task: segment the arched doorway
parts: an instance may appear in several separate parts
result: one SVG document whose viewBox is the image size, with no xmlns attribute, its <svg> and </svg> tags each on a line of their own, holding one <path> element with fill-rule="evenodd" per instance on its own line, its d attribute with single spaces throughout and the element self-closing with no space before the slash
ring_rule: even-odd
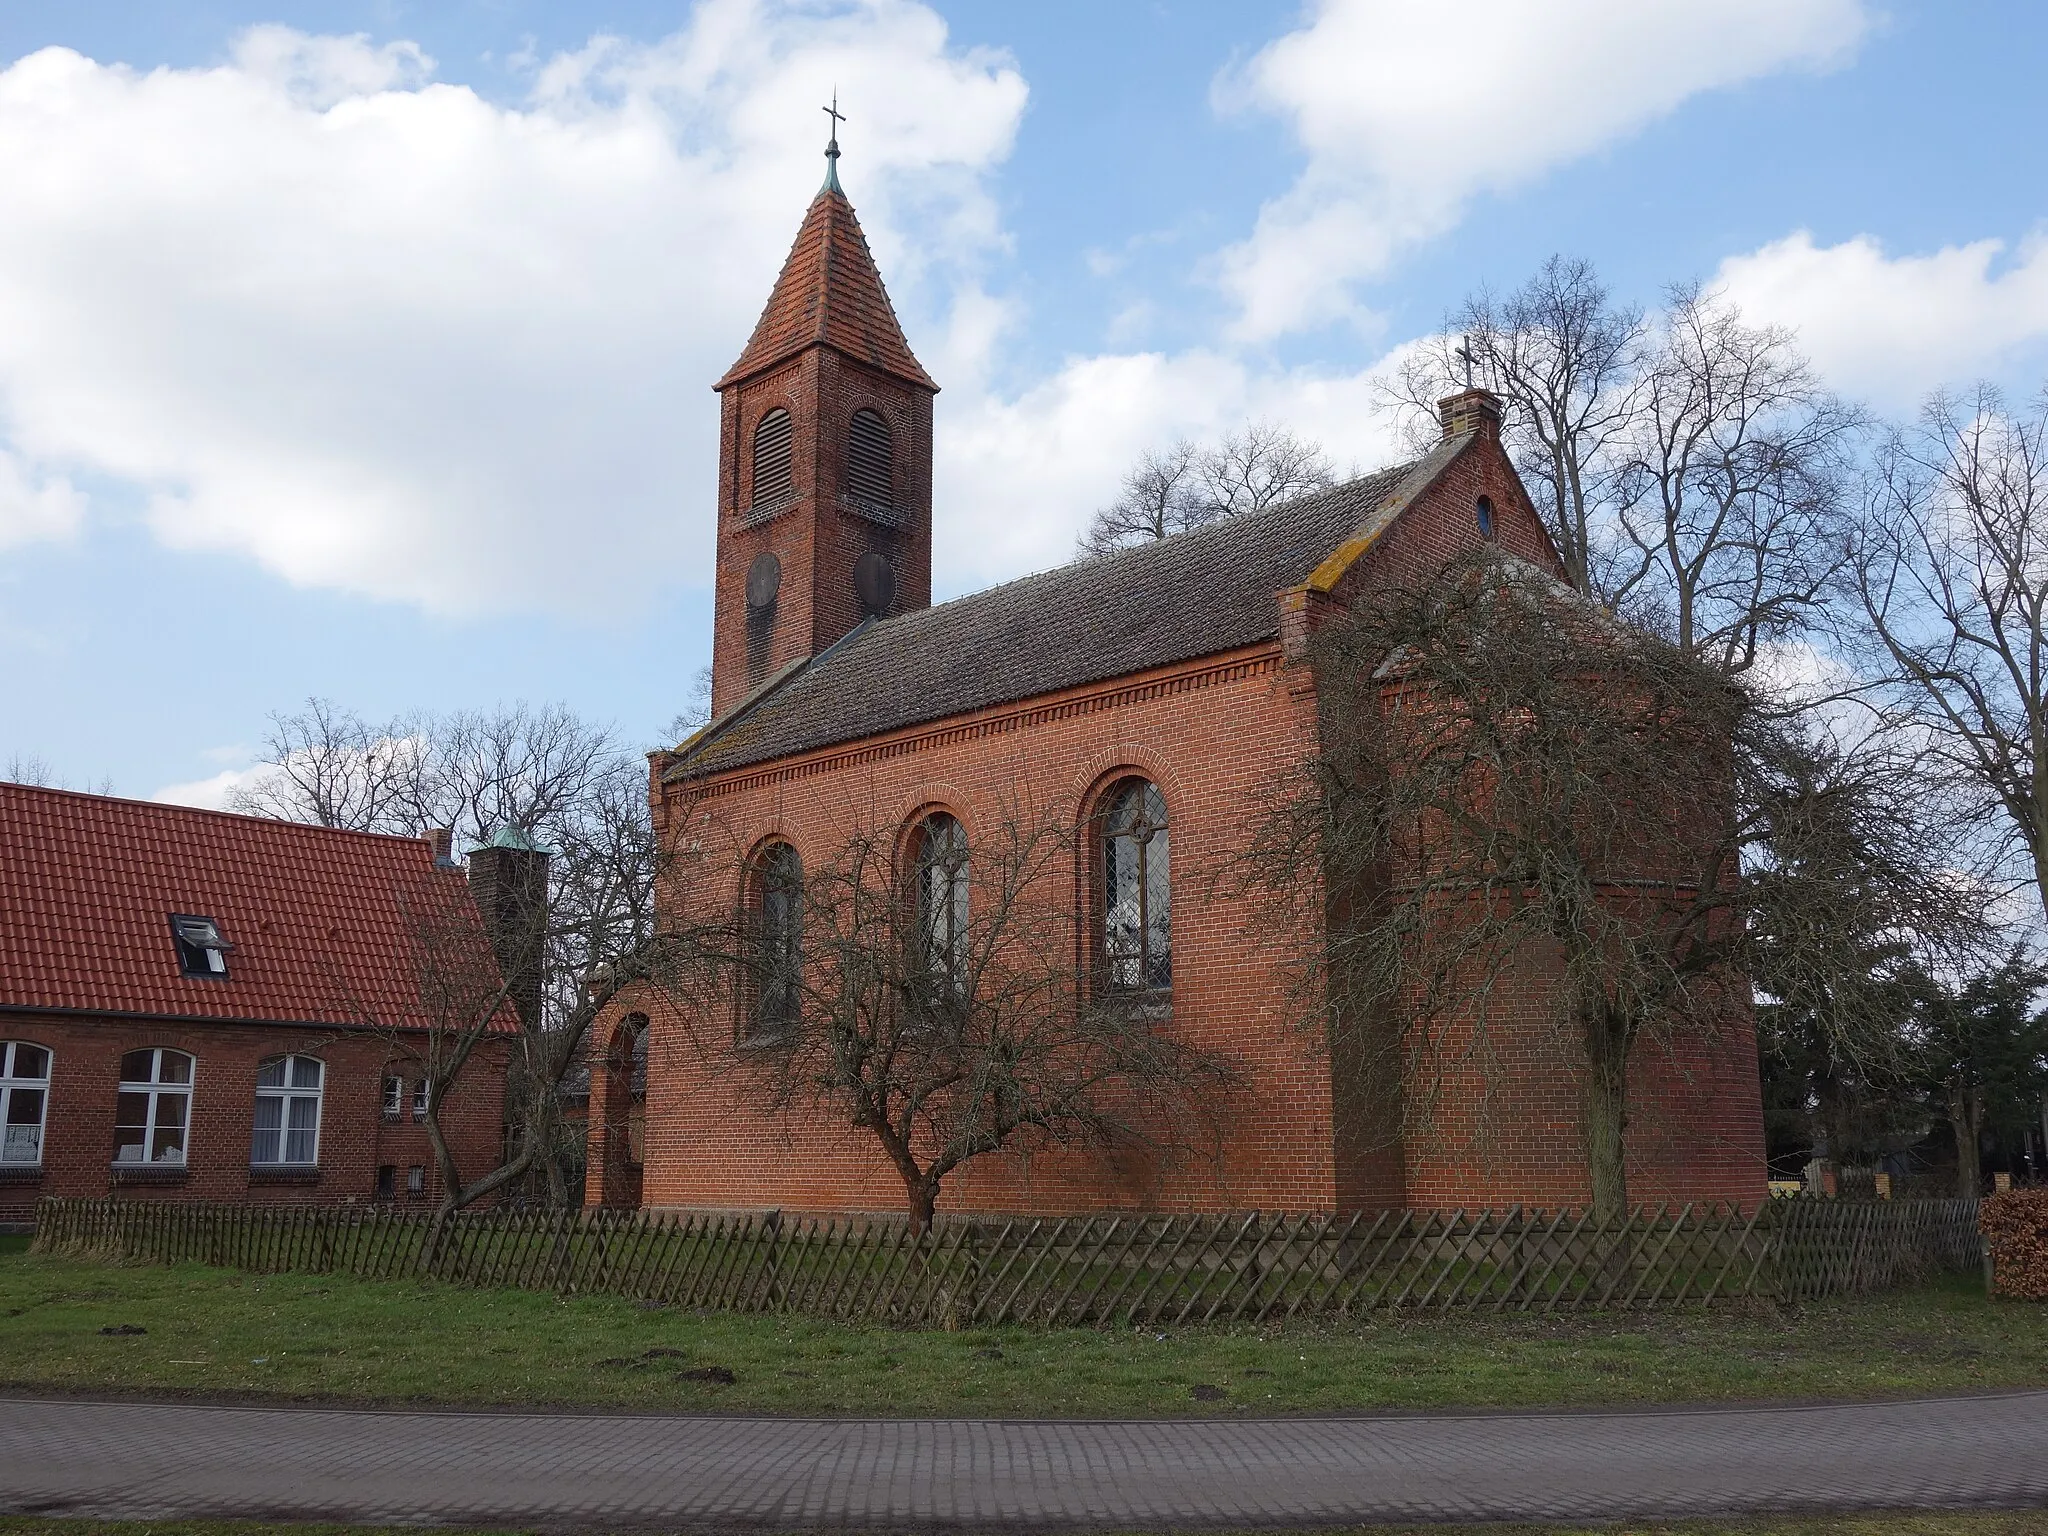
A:
<svg viewBox="0 0 2048 1536">
<path fill-rule="evenodd" d="M 646 1124 L 646 1100 L 649 1035 L 647 1016 L 638 1012 L 625 1015 L 611 1032 L 602 1055 L 600 1071 L 593 1073 L 592 1102 L 596 1123 L 590 1160 L 591 1188 L 587 1189 L 586 1204 L 615 1208 L 636 1208 L 641 1204 Z"/>
</svg>

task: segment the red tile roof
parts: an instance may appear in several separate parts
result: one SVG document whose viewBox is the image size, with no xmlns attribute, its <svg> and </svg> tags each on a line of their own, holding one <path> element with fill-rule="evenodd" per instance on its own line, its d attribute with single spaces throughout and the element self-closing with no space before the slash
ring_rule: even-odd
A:
<svg viewBox="0 0 2048 1536">
<path fill-rule="evenodd" d="M 419 924 L 406 918 L 426 900 L 461 902 L 458 912 L 474 913 L 462 874 L 436 867 L 431 848 L 422 840 L 344 831 L 169 805 L 0 783 L 0 1006 L 226 1020 L 292 1021 L 318 1024 L 423 1023 L 418 984 Z M 233 947 L 225 980 L 183 976 L 168 919 L 174 913 L 214 918 Z"/>
<path fill-rule="evenodd" d="M 938 387 L 920 366 L 904 336 L 851 205 L 842 193 L 829 187 L 815 197 L 761 317 L 742 355 L 715 387 L 722 390 L 763 371 L 814 344 L 823 344 L 881 371 L 935 391 Z"/>
</svg>

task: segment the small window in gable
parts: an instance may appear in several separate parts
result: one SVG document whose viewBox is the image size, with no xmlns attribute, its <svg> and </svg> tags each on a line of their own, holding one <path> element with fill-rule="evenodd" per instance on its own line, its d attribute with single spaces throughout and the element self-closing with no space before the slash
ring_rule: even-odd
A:
<svg viewBox="0 0 2048 1536">
<path fill-rule="evenodd" d="M 226 979 L 228 972 L 227 955 L 235 948 L 223 936 L 215 919 L 206 916 L 171 914 L 170 923 L 182 973 L 187 976 Z"/>
<path fill-rule="evenodd" d="M 791 493 L 793 486 L 792 454 L 793 446 L 793 424 L 789 411 L 776 406 L 759 420 L 753 439 L 752 505 L 758 508 L 780 501 Z"/>
<path fill-rule="evenodd" d="M 1490 539 L 1494 537 L 1495 525 L 1494 507 L 1489 497 L 1481 494 L 1477 499 L 1475 510 L 1475 517 L 1479 533 L 1484 538 Z"/>
<path fill-rule="evenodd" d="M 847 488 L 854 497 L 885 507 L 893 506 L 893 449 L 890 431 L 882 416 L 874 410 L 864 408 L 853 413 L 849 430 L 847 466 Z"/>
</svg>

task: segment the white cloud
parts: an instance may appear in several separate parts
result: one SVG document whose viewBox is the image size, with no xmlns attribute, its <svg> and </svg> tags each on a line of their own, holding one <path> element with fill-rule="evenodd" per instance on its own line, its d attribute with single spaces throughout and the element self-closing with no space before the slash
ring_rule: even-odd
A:
<svg viewBox="0 0 2048 1536">
<path fill-rule="evenodd" d="M 274 771 L 267 764 L 238 769 L 228 769 L 204 779 L 164 786 L 149 795 L 152 801 L 216 810 L 227 809 L 230 797 L 237 792 L 253 788 Z"/>
<path fill-rule="evenodd" d="M 67 538 L 77 531 L 84 517 L 85 497 L 61 474 L 32 474 L 19 457 L 0 447 L 0 549 L 32 542 Z"/>
<path fill-rule="evenodd" d="M 1071 359 L 1057 373 L 1011 400 L 986 395 L 957 404 L 945 414 L 935 445 L 935 583 L 941 591 L 957 591 L 1071 558 L 1077 534 L 1141 452 L 1182 435 L 1213 438 L 1252 419 L 1269 418 L 1321 443 L 1339 465 L 1373 469 L 1402 457 L 1391 419 L 1374 409 L 1376 380 L 1398 360 L 1398 353 L 1361 370 L 1258 370 L 1232 354 L 1195 350 L 1176 354 L 1109 354 Z"/>
<path fill-rule="evenodd" d="M 1381 272 L 1398 251 L 1450 229 L 1471 196 L 1516 187 L 1635 132 L 1694 96 L 1785 70 L 1827 68 L 1847 58 L 1872 25 L 1864 0 L 1549 0 L 1471 0 L 1452 8 L 1424 0 L 1318 0 L 1305 26 L 1274 41 L 1217 84 L 1221 106 L 1267 110 L 1289 121 L 1308 162 L 1295 186 L 1263 208 L 1252 236 L 1223 254 L 1220 278 L 1240 308 L 1238 335 L 1255 341 L 1357 313 L 1351 284 Z"/>
<path fill-rule="evenodd" d="M 1999 240 L 1983 240 L 1922 255 L 1888 256 L 1877 240 L 1865 235 L 1831 246 L 1817 246 L 1809 233 L 1800 232 L 1722 263 L 1717 279 L 1750 316 L 1795 328 L 1803 348 L 1833 384 L 1893 411 L 1908 410 L 1933 389 L 1998 374 L 2048 344 L 2048 233 L 2037 233 L 2012 252 Z"/>
<path fill-rule="evenodd" d="M 49 48 L 0 71 L 0 416 L 0 540 L 74 527 L 79 505 L 64 475 L 84 469 L 141 490 L 149 526 L 167 544 L 246 555 L 286 579 L 456 612 L 630 607 L 665 585 L 700 582 L 709 536 L 716 414 L 706 387 L 739 352 L 821 169 L 819 103 L 835 82 L 853 113 L 843 171 L 907 321 L 945 332 L 958 294 L 967 341 L 991 330 L 973 268 L 1001 235 L 983 177 L 1006 156 L 1026 98 L 1023 80 L 1001 55 L 949 46 L 942 20 L 912 0 L 703 0 L 678 34 L 648 47 L 604 38 L 540 65 L 528 100 L 505 107 L 433 78 L 417 47 L 256 28 L 218 68 L 138 72 Z"/>
</svg>

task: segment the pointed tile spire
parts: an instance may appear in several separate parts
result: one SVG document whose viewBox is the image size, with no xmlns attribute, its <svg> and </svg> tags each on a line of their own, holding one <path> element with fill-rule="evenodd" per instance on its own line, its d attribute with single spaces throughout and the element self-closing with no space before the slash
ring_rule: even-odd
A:
<svg viewBox="0 0 2048 1536">
<path fill-rule="evenodd" d="M 724 390 L 775 365 L 813 345 L 826 345 L 861 363 L 932 391 L 938 388 L 914 356 L 900 326 L 854 212 L 838 181 L 836 129 L 827 149 L 827 178 L 809 209 L 766 306 L 742 355 L 713 388 Z"/>
</svg>

